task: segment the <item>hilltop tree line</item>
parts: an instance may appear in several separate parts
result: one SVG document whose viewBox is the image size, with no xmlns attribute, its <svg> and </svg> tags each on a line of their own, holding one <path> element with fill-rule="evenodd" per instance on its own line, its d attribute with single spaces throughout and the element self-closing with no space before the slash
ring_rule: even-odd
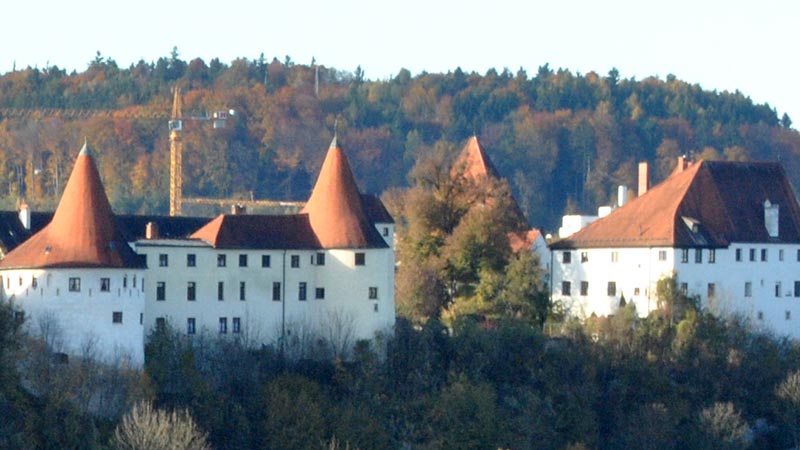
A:
<svg viewBox="0 0 800 450">
<path fill-rule="evenodd" d="M 97 362 L 88 344 L 82 353 L 66 359 L 59 354 L 56 326 L 34 338 L 23 331 L 8 303 L 0 306 L 0 448 L 53 449 L 273 449 L 277 450 L 400 449 L 540 449 L 544 450 L 729 449 L 783 449 L 796 447 L 800 438 L 800 347 L 796 342 L 754 332 L 736 320 L 725 321 L 698 309 L 691 299 L 668 296 L 676 290 L 672 279 L 660 283 L 660 309 L 642 320 L 629 305 L 612 319 L 569 324 L 547 336 L 528 323 L 510 318 L 488 327 L 469 318 L 458 318 L 449 329 L 433 318 L 419 328 L 400 320 L 393 334 L 372 343 L 360 341 L 344 359 L 333 357 L 320 339 L 307 342 L 304 351 L 284 352 L 275 347 L 249 347 L 245 341 L 222 339 L 204 333 L 191 338 L 168 324 L 148 336 L 145 370 Z"/>
<path fill-rule="evenodd" d="M 638 161 L 651 161 L 656 181 L 664 178 L 679 155 L 732 160 L 781 160 L 795 185 L 800 185 L 800 139 L 788 116 L 779 117 L 771 106 L 755 104 L 742 92 L 712 92 L 676 78 L 621 79 L 618 72 L 578 74 L 544 65 L 534 74 L 492 69 L 481 75 L 456 69 L 447 73 L 424 73 L 414 76 L 405 69 L 389 80 L 367 80 L 360 67 L 351 72 L 320 65 L 261 57 L 231 61 L 182 60 L 176 48 L 170 56 L 121 68 L 112 58 L 97 54 L 85 71 L 68 73 L 56 66 L 13 71 L 0 76 L 0 202 L 10 209 L 22 196 L 35 207 L 52 209 L 85 136 L 99 154 L 100 168 L 115 209 L 127 213 L 166 213 L 168 200 L 168 138 L 166 124 L 171 108 L 171 88 L 179 86 L 184 94 L 184 116 L 203 117 L 217 111 L 236 110 L 223 130 L 198 120 L 185 120 L 184 193 L 190 196 L 305 200 L 335 128 L 351 161 L 362 189 L 377 195 L 394 186 L 407 186 L 409 169 L 438 146 L 458 147 L 472 134 L 478 135 L 533 225 L 553 229 L 564 212 L 593 212 L 597 206 L 613 202 L 616 184 L 634 185 Z"/>
</svg>

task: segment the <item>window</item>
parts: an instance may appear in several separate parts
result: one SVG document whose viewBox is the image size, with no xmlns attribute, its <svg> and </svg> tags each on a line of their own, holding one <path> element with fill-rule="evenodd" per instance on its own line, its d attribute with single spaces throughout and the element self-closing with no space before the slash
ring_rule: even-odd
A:
<svg viewBox="0 0 800 450">
<path fill-rule="evenodd" d="M 355 265 L 358 266 L 364 266 L 365 264 L 365 253 L 361 252 L 357 252 L 356 254 L 355 252 Z"/>
<path fill-rule="evenodd" d="M 695 249 L 695 263 L 702 263 L 703 258 L 702 257 L 702 249 Z"/>
<path fill-rule="evenodd" d="M 261 266 L 264 267 L 270 267 L 271 265 L 271 255 L 262 255 L 261 260 Z"/>
<path fill-rule="evenodd" d="M 562 281 L 561 291 L 562 295 L 567 296 L 571 295 L 571 283 L 568 281 Z"/>
<path fill-rule="evenodd" d="M 387 227 L 383 227 L 382 231 L 382 235 L 385 237 L 388 237 L 389 235 L 389 228 Z"/>
<path fill-rule="evenodd" d="M 794 284 L 794 297 L 800 297 L 800 281 L 795 281 Z"/>
<path fill-rule="evenodd" d="M 14 317 L 15 323 L 19 325 L 20 324 L 24 323 L 25 318 L 25 314 L 24 311 L 15 311 L 14 313 Z"/>
<path fill-rule="evenodd" d="M 187 319 L 187 334 L 190 335 L 194 335 L 196 332 L 196 322 L 195 318 L 191 317 Z"/>
<path fill-rule="evenodd" d="M 658 260 L 661 261 L 666 261 L 667 259 L 667 251 L 665 250 L 659 250 L 658 253 Z"/>
<path fill-rule="evenodd" d="M 682 282 L 679 287 L 681 295 L 688 295 L 688 283 L 684 282 Z"/>
<path fill-rule="evenodd" d="M 242 281 L 239 286 L 239 298 L 242 302 L 246 300 L 246 282 Z"/>
<path fill-rule="evenodd" d="M 611 262 L 614 263 L 618 262 L 619 260 L 619 256 L 618 251 L 612 251 L 611 254 Z"/>
<path fill-rule="evenodd" d="M 219 280 L 217 288 L 217 293 L 218 301 L 224 301 L 224 282 Z"/>
<path fill-rule="evenodd" d="M 368 298 L 372 300 L 377 300 L 378 298 L 378 287 L 369 287 L 368 292 Z"/>
<path fill-rule="evenodd" d="M 708 262 L 711 264 L 715 263 L 716 258 L 715 249 L 709 249 L 708 254 Z"/>
<path fill-rule="evenodd" d="M 738 262 L 742 261 L 742 249 L 738 248 L 735 251 L 735 260 Z"/>
<path fill-rule="evenodd" d="M 791 311 L 787 310 L 785 312 L 785 320 L 791 320 Z"/>
<path fill-rule="evenodd" d="M 166 322 L 164 317 L 157 317 L 155 321 L 155 325 L 157 330 L 162 330 L 165 328 Z"/>
<path fill-rule="evenodd" d="M 123 316 L 122 312 L 118 311 L 114 311 L 116 312 L 112 312 L 112 323 L 119 324 L 123 323 Z"/>
<path fill-rule="evenodd" d="M 747 297 L 752 297 L 752 283 L 750 282 L 745 282 L 744 289 L 744 296 Z"/>
<path fill-rule="evenodd" d="M 640 294 L 640 289 L 639 287 L 635 287 L 634 290 L 634 296 L 639 296 Z"/>
<path fill-rule="evenodd" d="M 325 297 L 325 289 L 320 287 L 319 287 L 315 289 L 315 298 L 318 299 L 324 299 Z"/>
<path fill-rule="evenodd" d="M 707 288 L 707 298 L 711 299 L 715 298 L 715 284 L 713 283 L 708 283 Z"/>
<path fill-rule="evenodd" d="M 316 265 L 323 266 L 325 265 L 325 253 L 319 252 L 320 253 L 316 253 Z"/>
<path fill-rule="evenodd" d="M 247 267 L 248 265 L 248 255 L 244 254 L 240 254 L 238 260 L 239 258 L 239 267 Z"/>
<path fill-rule="evenodd" d="M 232 333 L 237 334 L 241 333 L 241 321 L 239 317 L 233 317 L 232 320 Z"/>
<path fill-rule="evenodd" d="M 562 263 L 565 264 L 570 264 L 571 262 L 571 252 L 567 251 L 563 252 L 562 253 Z"/>
<path fill-rule="evenodd" d="M 100 289 L 101 292 L 109 292 L 110 290 L 110 278 L 101 278 Z"/>
<path fill-rule="evenodd" d="M 756 259 L 756 249 L 752 248 L 750 249 L 749 250 L 749 260 L 751 261 L 755 261 Z M 800 253 L 798 254 L 799 258 L 798 260 L 800 260 Z"/>
<path fill-rule="evenodd" d="M 186 263 L 187 267 L 196 267 L 196 255 L 194 254 L 187 254 L 187 258 Z M 189 333 L 192 334 L 194 333 Z"/>
<path fill-rule="evenodd" d="M 217 255 L 217 266 L 220 267 L 226 267 L 226 255 L 222 254 L 218 254 L 220 255 Z"/>
<path fill-rule="evenodd" d="M 689 255 L 689 250 L 687 249 L 681 249 L 681 263 L 688 263 Z"/>
<path fill-rule="evenodd" d="M 581 281 L 580 288 L 580 295 L 582 296 L 586 296 L 588 295 L 588 291 L 589 285 L 588 281 Z"/>
<path fill-rule="evenodd" d="M 165 299 L 165 282 L 157 282 L 156 285 L 156 300 L 159 301 L 164 301 Z"/>
<path fill-rule="evenodd" d="M 759 320 L 763 320 L 764 316 L 763 311 L 758 311 L 757 314 L 757 319 Z"/>
<path fill-rule="evenodd" d="M 305 282 L 299 282 L 298 291 L 298 300 L 303 301 L 307 300 L 307 283 Z"/>
<path fill-rule="evenodd" d="M 767 260 L 767 249 L 761 249 L 761 253 L 760 251 L 761 256 L 761 260 L 762 262 L 766 262 Z"/>
<path fill-rule="evenodd" d="M 373 308 L 374 312 L 378 312 L 379 310 L 379 306 L 377 302 L 373 304 Z"/>
<path fill-rule="evenodd" d="M 781 282 L 776 282 L 774 288 L 774 296 L 777 298 L 781 297 Z"/>
<path fill-rule="evenodd" d="M 588 252 L 584 252 L 586 251 L 582 252 L 581 253 L 580 255 L 581 263 L 585 263 L 588 262 L 589 258 L 588 257 Z"/>
<path fill-rule="evenodd" d="M 290 260 L 290 266 L 293 268 L 299 268 L 300 266 L 300 259 L 299 255 L 291 255 Z"/>
<path fill-rule="evenodd" d="M 69 285 L 68 287 L 70 292 L 80 292 L 80 278 L 76 277 L 70 277 L 69 280 Z"/>
<path fill-rule="evenodd" d="M 607 295 L 610 296 L 616 296 L 616 283 L 613 281 L 609 281 L 607 287 Z"/>
<path fill-rule="evenodd" d="M 38 282 L 37 277 L 32 277 L 31 283 L 31 287 L 34 289 L 36 289 L 38 286 Z"/>
<path fill-rule="evenodd" d="M 126 274 L 123 278 L 123 286 L 121 287 L 126 288 L 127 288 L 127 281 L 128 279 Z"/>
<path fill-rule="evenodd" d="M 799 261 L 800 263 L 800 249 L 798 249 L 797 252 L 797 261 Z"/>
<path fill-rule="evenodd" d="M 195 301 L 196 299 L 196 283 L 191 281 L 187 283 L 187 295 L 186 297 L 188 301 Z"/>
<path fill-rule="evenodd" d="M 168 265 L 168 255 L 166 254 L 159 254 L 159 266 L 162 267 L 167 267 Z"/>
<path fill-rule="evenodd" d="M 133 276 L 133 280 L 132 284 L 133 288 L 136 288 L 137 284 L 137 280 L 136 275 Z"/>
<path fill-rule="evenodd" d="M 779 249 L 779 261 L 784 261 L 784 251 L 783 249 Z"/>
<path fill-rule="evenodd" d="M 227 319 L 226 317 L 222 317 L 220 318 L 219 319 L 219 333 L 222 334 L 227 334 L 228 330 L 227 323 Z"/>
<path fill-rule="evenodd" d="M 281 283 L 279 282 L 273 282 L 272 294 L 273 300 L 274 301 L 280 301 L 281 299 Z"/>
</svg>

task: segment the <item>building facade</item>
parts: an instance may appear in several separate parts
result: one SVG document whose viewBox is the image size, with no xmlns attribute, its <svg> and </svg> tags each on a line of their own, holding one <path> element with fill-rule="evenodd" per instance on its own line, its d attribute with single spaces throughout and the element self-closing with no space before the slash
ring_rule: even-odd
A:
<svg viewBox="0 0 800 450">
<path fill-rule="evenodd" d="M 657 282 L 664 277 L 675 276 L 678 288 L 686 294 L 699 299 L 701 306 L 719 315 L 737 315 L 749 321 L 756 328 L 800 339 L 800 210 L 783 168 L 777 163 L 698 162 L 691 164 L 680 158 L 677 168 L 669 178 L 613 212 L 566 238 L 551 244 L 553 267 L 552 299 L 560 302 L 574 315 L 582 318 L 613 315 L 621 304 L 633 303 L 641 317 L 658 308 Z"/>
<path fill-rule="evenodd" d="M 394 290 L 394 222 L 378 198 L 360 194 L 346 157 L 334 137 L 309 200 L 301 213 L 281 216 L 230 214 L 208 220 L 190 232 L 160 233 L 156 222 L 148 220 L 148 233 L 120 233 L 88 147 L 83 148 L 51 222 L 0 259 L 1 298 L 19 307 L 19 316 L 33 333 L 44 334 L 48 324 L 58 332 L 57 350 L 69 355 L 84 355 L 90 349 L 105 360 L 123 358 L 138 366 L 144 363 L 144 338 L 157 326 L 168 323 L 188 335 L 205 334 L 240 339 L 251 345 L 281 345 L 290 339 L 329 343 L 343 353 L 358 340 L 392 332 L 395 319 Z M 160 218 L 163 228 L 186 231 L 199 222 L 195 219 L 173 219 Z M 124 221 L 141 225 L 140 217 Z"/>
</svg>

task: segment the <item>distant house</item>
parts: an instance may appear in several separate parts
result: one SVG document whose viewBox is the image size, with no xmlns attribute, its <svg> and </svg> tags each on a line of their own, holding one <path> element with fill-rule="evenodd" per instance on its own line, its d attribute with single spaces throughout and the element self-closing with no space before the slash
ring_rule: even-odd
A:
<svg viewBox="0 0 800 450">
<path fill-rule="evenodd" d="M 144 362 L 144 337 L 158 325 L 169 323 L 189 336 L 203 332 L 256 345 L 282 345 L 290 341 L 313 346 L 324 341 L 336 347 L 335 351 L 345 352 L 359 339 L 371 339 L 381 333 L 390 333 L 395 321 L 394 288 L 394 221 L 378 198 L 360 193 L 345 155 L 334 137 L 309 200 L 300 214 L 278 216 L 225 214 L 212 219 L 135 216 L 114 216 L 87 145 L 81 150 L 56 212 L 51 215 L 21 213 L 22 220 L 0 214 L 3 250 L 9 250 L 0 263 L 1 298 L 20 307 L 19 317 L 35 334 L 47 329 L 58 332 L 58 351 L 79 356 L 90 348 L 102 359 L 123 358 L 138 366 Z"/>
<path fill-rule="evenodd" d="M 681 290 L 699 299 L 704 307 L 719 314 L 736 314 L 750 320 L 754 326 L 768 329 L 780 334 L 800 338 L 800 207 L 781 164 L 768 162 L 722 162 L 702 161 L 691 164 L 681 157 L 674 172 L 662 183 L 648 190 L 640 185 L 640 196 L 566 238 L 553 243 L 552 299 L 563 303 L 575 316 L 586 318 L 592 315 L 605 316 L 614 314 L 623 298 L 643 316 L 657 308 L 656 283 L 663 277 L 674 275 Z"/>
</svg>

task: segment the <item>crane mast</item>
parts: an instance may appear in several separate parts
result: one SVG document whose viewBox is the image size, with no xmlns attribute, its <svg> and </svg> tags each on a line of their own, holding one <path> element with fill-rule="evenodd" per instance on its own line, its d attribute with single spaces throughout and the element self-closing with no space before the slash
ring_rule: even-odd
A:
<svg viewBox="0 0 800 450">
<path fill-rule="evenodd" d="M 182 161 L 183 145 L 181 137 L 182 125 L 182 104 L 179 87 L 175 86 L 172 112 L 172 116 L 169 122 L 170 138 L 170 183 L 169 216 L 177 216 L 181 215 L 182 198 Z"/>
</svg>

